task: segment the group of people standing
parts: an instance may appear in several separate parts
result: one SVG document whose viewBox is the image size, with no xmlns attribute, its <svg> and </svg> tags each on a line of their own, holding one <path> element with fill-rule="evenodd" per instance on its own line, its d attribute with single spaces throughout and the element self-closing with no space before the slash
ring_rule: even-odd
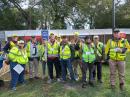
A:
<svg viewBox="0 0 130 97">
<path fill-rule="evenodd" d="M 106 60 L 104 59 L 109 59 L 110 71 L 110 79 L 111 87 L 115 89 L 115 79 L 116 67 L 118 67 L 120 83 L 120 89 L 124 89 L 124 79 L 125 61 L 126 53 L 129 49 L 129 45 L 128 40 L 119 36 L 119 31 L 115 30 L 113 34 L 113 38 L 107 41 L 106 47 L 102 42 L 99 41 L 100 37 L 94 35 L 92 39 L 91 36 L 85 36 L 84 40 L 79 38 L 79 33 L 77 32 L 76 31 L 74 37 L 70 42 L 66 36 L 62 36 L 62 38 L 57 37 L 52 33 L 50 34 L 49 39 L 48 41 L 44 39 L 42 39 L 40 43 L 38 42 L 37 41 L 35 36 L 32 36 L 30 41 L 26 43 L 25 42 L 25 41 L 21 39 L 20 38 L 18 42 L 18 36 L 13 36 L 12 41 L 9 41 L 5 46 L 3 50 L 7 53 L 7 58 L 6 62 L 11 65 L 10 66 L 11 76 L 11 88 L 12 90 L 16 90 L 16 84 L 19 83 L 25 83 L 24 77 L 25 69 L 25 65 L 28 64 L 29 66 L 29 80 L 31 81 L 35 79 L 39 79 L 38 70 L 39 66 L 39 62 L 41 62 L 42 66 L 43 74 L 43 79 L 45 78 L 46 74 L 47 71 L 48 73 L 48 79 L 47 83 L 52 83 L 55 79 L 59 82 L 66 82 L 69 78 L 73 81 L 77 81 L 80 80 L 78 67 L 80 67 L 80 69 L 82 76 L 82 87 L 84 88 L 89 84 L 92 86 L 96 85 L 95 84 L 96 76 L 99 83 L 103 83 L 102 76 L 102 63 Z M 19 66 L 23 66 L 23 70 L 19 73 L 13 68 L 15 68 Z M 52 67 L 55 67 L 56 74 L 56 78 L 54 78 L 53 72 L 54 68 Z M 87 78 L 87 72 L 88 70 L 89 72 L 89 78 Z M 48 70 L 45 70 L 47 66 Z"/>
</svg>

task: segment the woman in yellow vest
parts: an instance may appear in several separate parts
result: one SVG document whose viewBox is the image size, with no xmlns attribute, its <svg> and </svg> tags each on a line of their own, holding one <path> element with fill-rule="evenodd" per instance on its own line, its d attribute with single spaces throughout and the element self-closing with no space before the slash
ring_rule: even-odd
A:
<svg viewBox="0 0 130 97">
<path fill-rule="evenodd" d="M 127 40 L 123 40 L 120 38 L 119 37 L 119 33 L 117 32 L 121 32 L 119 30 L 115 30 L 113 34 L 113 38 L 108 40 L 107 45 L 106 43 L 105 54 L 109 56 L 109 60 L 110 74 L 110 80 L 111 88 L 114 89 L 115 89 L 115 85 L 116 81 L 115 83 L 116 74 L 116 70 L 118 70 L 119 78 L 120 89 L 122 90 L 124 89 L 125 77 L 125 65 L 126 53 L 129 48 L 129 44 Z"/>
<path fill-rule="evenodd" d="M 44 39 L 42 39 L 42 42 L 40 46 L 39 51 L 40 61 L 42 65 L 43 74 L 42 78 L 44 79 L 45 78 L 46 70 L 47 57 L 47 53 L 46 40 Z"/>
<path fill-rule="evenodd" d="M 67 68 L 70 74 L 71 80 L 74 80 L 74 75 L 72 65 L 70 61 L 71 55 L 71 50 L 69 44 L 68 44 L 66 36 L 63 36 L 62 41 L 60 45 L 60 59 L 62 71 L 62 82 L 65 82 L 66 80 L 67 70 Z"/>
<path fill-rule="evenodd" d="M 8 55 L 8 60 L 10 61 L 10 65 L 11 77 L 11 88 L 12 90 L 16 90 L 16 86 L 17 82 L 23 84 L 25 82 L 24 77 L 25 65 L 27 64 L 28 60 L 28 58 L 26 50 L 24 47 L 24 42 L 25 41 L 22 40 L 18 41 L 18 46 L 13 47 L 10 51 Z"/>
<path fill-rule="evenodd" d="M 85 88 L 87 84 L 86 75 L 87 70 L 89 70 L 89 84 L 93 86 L 94 86 L 94 83 L 93 72 L 95 69 L 95 65 L 94 64 L 96 57 L 94 52 L 94 48 L 91 42 L 91 40 L 89 36 L 86 36 L 85 38 L 85 42 L 82 47 L 82 51 L 83 49 L 82 54 L 82 78 L 83 82 L 82 87 Z"/>
</svg>

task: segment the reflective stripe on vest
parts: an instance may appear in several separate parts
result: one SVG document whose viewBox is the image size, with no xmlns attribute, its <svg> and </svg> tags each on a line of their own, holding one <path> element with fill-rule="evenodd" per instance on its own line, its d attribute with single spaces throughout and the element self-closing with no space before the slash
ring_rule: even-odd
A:
<svg viewBox="0 0 130 97">
<path fill-rule="evenodd" d="M 63 59 L 69 59 L 71 56 L 71 51 L 69 46 L 67 45 L 65 45 L 63 49 L 63 46 L 60 46 L 60 58 Z"/>
<path fill-rule="evenodd" d="M 88 45 L 84 44 L 83 48 L 83 52 L 82 57 L 85 62 L 89 62 L 90 63 L 94 62 L 96 57 L 95 58 L 94 50 L 91 46 L 89 49 Z"/>
<path fill-rule="evenodd" d="M 96 45 L 98 46 L 94 45 L 95 47 L 96 54 L 100 57 L 102 56 L 102 53 L 103 43 L 100 42 Z"/>
<path fill-rule="evenodd" d="M 12 41 L 10 41 L 10 45 L 11 49 L 17 45 Z"/>
</svg>

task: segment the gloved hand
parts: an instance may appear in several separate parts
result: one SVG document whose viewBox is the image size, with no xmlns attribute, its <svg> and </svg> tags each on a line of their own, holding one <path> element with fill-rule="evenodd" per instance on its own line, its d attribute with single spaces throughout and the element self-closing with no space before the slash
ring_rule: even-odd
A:
<svg viewBox="0 0 130 97">
<path fill-rule="evenodd" d="M 115 52 L 121 53 L 122 51 L 122 49 L 120 48 L 115 48 Z"/>
</svg>

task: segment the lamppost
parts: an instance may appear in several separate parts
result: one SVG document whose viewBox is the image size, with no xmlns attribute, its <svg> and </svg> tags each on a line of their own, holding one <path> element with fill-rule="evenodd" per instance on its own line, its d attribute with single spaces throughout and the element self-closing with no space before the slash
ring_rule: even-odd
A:
<svg viewBox="0 0 130 97">
<path fill-rule="evenodd" d="M 115 0 L 112 0 L 112 34 L 114 32 L 115 26 Z"/>
</svg>

